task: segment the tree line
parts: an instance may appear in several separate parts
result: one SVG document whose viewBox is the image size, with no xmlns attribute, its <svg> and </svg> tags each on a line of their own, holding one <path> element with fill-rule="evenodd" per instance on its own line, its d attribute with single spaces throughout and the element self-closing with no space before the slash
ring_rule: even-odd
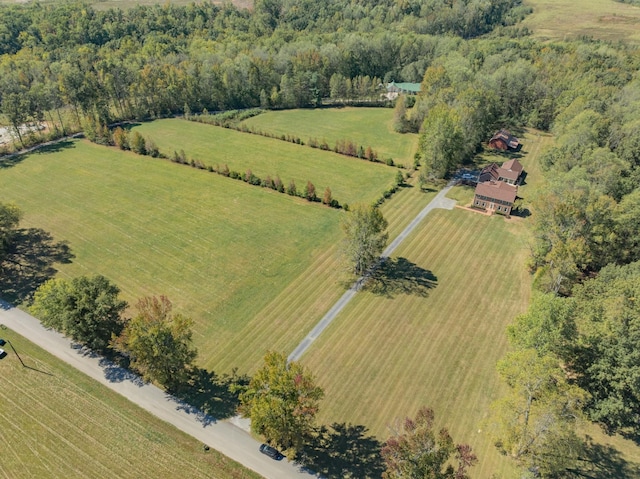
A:
<svg viewBox="0 0 640 479">
<path fill-rule="evenodd" d="M 335 0 L 319 6 L 307 1 L 257 1 L 252 12 L 226 4 L 220 6 L 205 2 L 182 6 L 139 6 L 126 10 L 95 11 L 90 5 L 74 2 L 31 3 L 26 5 L 0 5 L 0 110 L 15 130 L 22 147 L 25 141 L 17 127 L 28 121 L 49 122 L 53 136 L 83 128 L 87 118 L 105 125 L 119 120 L 142 119 L 189 111 L 215 111 L 254 107 L 290 107 L 313 106 L 320 99 L 331 96 L 332 76 L 334 95 L 370 96 L 380 81 L 419 81 L 432 56 L 448 41 L 433 34 L 461 34 L 472 37 L 504 24 L 512 24 L 524 14 L 517 0 L 486 3 L 478 0 L 415 0 L 400 7 L 394 2 L 353 2 Z"/>
</svg>

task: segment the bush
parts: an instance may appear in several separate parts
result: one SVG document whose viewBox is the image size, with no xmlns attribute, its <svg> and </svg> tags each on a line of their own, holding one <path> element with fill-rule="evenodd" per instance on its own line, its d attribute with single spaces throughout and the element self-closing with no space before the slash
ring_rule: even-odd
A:
<svg viewBox="0 0 640 479">
<path fill-rule="evenodd" d="M 286 192 L 288 195 L 295 196 L 297 195 L 297 189 L 294 180 L 291 180 L 286 190 Z"/>
<path fill-rule="evenodd" d="M 122 150 L 129 150 L 129 144 L 127 132 L 119 126 L 113 131 L 113 141 L 115 146 Z"/>
<path fill-rule="evenodd" d="M 131 151 L 141 155 L 146 155 L 147 152 L 146 147 L 146 143 L 144 138 L 138 131 L 134 131 L 130 139 L 130 145 Z"/>
</svg>

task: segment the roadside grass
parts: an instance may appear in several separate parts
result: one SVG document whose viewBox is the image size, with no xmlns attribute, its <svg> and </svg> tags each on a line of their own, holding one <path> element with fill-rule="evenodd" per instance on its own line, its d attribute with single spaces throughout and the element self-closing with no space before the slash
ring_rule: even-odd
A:
<svg viewBox="0 0 640 479">
<path fill-rule="evenodd" d="M 330 247 L 339 241 L 341 211 L 170 162 L 94 145 L 86 141 L 69 141 L 55 147 L 22 157 L 19 162 L 0 170 L 0 201 L 13 201 L 23 209 L 25 217 L 21 225 L 25 228 L 39 228 L 52 235 L 55 242 L 66 241 L 72 257 L 70 263 L 53 265 L 62 277 L 103 274 L 116 283 L 132 305 L 140 296 L 166 294 L 174 303 L 174 309 L 195 319 L 194 339 L 199 351 L 199 364 L 220 372 L 220 358 L 225 347 L 240 352 L 248 340 L 261 346 L 251 351 L 245 362 L 239 362 L 241 355 L 232 355 L 224 365 L 227 372 L 236 365 L 242 371 L 255 367 L 266 350 L 279 340 L 294 344 L 298 339 L 290 328 L 292 318 L 280 317 L 278 323 L 264 325 L 262 330 L 245 329 L 252 320 L 261 323 L 259 313 L 290 285 L 293 277 L 321 274 L 310 267 L 325 258 Z M 306 316 L 292 320 L 313 321 Z M 241 338 L 238 334 L 247 334 L 251 338 Z M 25 287 L 36 287 L 27 281 Z"/>
<path fill-rule="evenodd" d="M 315 138 L 320 141 L 326 140 L 332 149 L 337 140 L 352 140 L 357 144 L 365 147 L 370 146 L 377 151 L 382 159 L 391 158 L 396 162 L 409 167 L 413 164 L 413 155 L 417 147 L 418 135 L 414 134 L 399 134 L 393 130 L 393 109 L 387 108 L 366 108 L 347 107 L 339 108 L 305 109 L 274 111 L 269 111 L 246 120 L 242 123 L 254 128 L 279 135 L 284 134 L 291 134 L 297 136 L 306 143 L 311 138 Z"/>
<path fill-rule="evenodd" d="M 622 41 L 633 43 L 640 43 L 640 7 L 627 4 L 612 0 L 582 0 L 578 2 L 571 0 L 526 0 L 525 4 L 533 7 L 534 13 L 528 16 L 521 24 L 532 30 L 535 37 L 542 40 L 568 40 L 586 37 L 615 42 Z"/>
<path fill-rule="evenodd" d="M 448 427 L 456 441 L 470 443 L 481 460 L 472 472 L 473 477 L 489 477 L 494 473 L 504 472 L 509 478 L 510 464 L 497 453 L 484 433 L 478 431 L 492 400 L 498 397 L 501 387 L 494 365 L 506 350 L 505 327 L 515 316 L 526 309 L 530 293 L 530 279 L 524 267 L 526 248 L 523 241 L 524 224 L 499 217 L 488 217 L 457 209 L 452 211 L 436 210 L 427 217 L 418 229 L 398 250 L 384 274 L 354 300 L 314 344 L 302 361 L 314 371 L 326 393 L 320 418 L 326 422 L 344 422 L 366 425 L 380 440 L 388 437 L 397 420 L 415 413 L 421 405 L 433 406 L 439 423 Z"/>
<path fill-rule="evenodd" d="M 153 140 L 164 154 L 170 156 L 175 151 L 184 150 L 189 160 L 193 158 L 212 166 L 227 164 L 229 168 L 244 175 L 248 169 L 263 180 L 268 174 L 273 178 L 279 175 L 285 187 L 294 178 L 298 191 L 302 191 L 308 180 L 315 185 L 318 197 L 322 198 L 325 188 L 330 187 L 333 197 L 341 203 L 370 202 L 375 200 L 393 183 L 397 169 L 355 158 L 351 158 L 274 139 L 180 119 L 165 119 L 142 124 L 132 129 Z"/>
<path fill-rule="evenodd" d="M 212 449 L 204 453 L 201 443 L 159 419 L 49 354 L 9 329 L 2 328 L 0 336 L 11 341 L 28 368 L 23 368 L 11 350 L 0 363 L 0 376 L 2 380 L 0 391 L 0 448 L 2 452 L 0 475 L 17 479 L 23 478 L 124 477 L 154 478 L 176 476 L 195 478 L 257 478 L 261 477 Z"/>
</svg>

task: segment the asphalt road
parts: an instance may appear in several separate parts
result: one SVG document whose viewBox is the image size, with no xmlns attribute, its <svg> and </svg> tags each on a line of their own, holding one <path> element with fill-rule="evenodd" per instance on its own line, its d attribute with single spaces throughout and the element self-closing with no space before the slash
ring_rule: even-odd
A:
<svg viewBox="0 0 640 479">
<path fill-rule="evenodd" d="M 303 471 L 296 465 L 286 460 L 276 461 L 260 453 L 259 448 L 260 443 L 250 436 L 248 432 L 228 421 L 218 421 L 177 400 L 155 386 L 143 383 L 139 377 L 128 371 L 117 367 L 95 354 L 88 353 L 57 332 L 44 328 L 36 318 L 6 303 L 0 302 L 0 323 L 25 337 L 40 347 L 133 402 L 144 409 L 243 465 L 269 479 L 295 479 L 319 477 L 311 473 Z"/>
<path fill-rule="evenodd" d="M 414 230 L 423 219 L 435 208 L 452 210 L 456 203 L 456 201 L 445 197 L 456 181 L 452 181 L 435 196 L 412 221 L 387 247 L 383 252 L 379 262 L 366 274 L 357 279 L 354 283 L 322 318 L 288 357 L 288 361 L 298 361 L 315 340 L 329 325 L 341 311 L 353 298 L 365 282 L 370 272 L 379 266 L 381 262 L 387 259 L 397 248 Z"/>
</svg>

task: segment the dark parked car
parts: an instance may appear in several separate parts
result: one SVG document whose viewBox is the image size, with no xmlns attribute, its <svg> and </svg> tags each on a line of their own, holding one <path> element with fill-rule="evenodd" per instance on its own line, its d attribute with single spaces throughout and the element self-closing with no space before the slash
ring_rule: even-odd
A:
<svg viewBox="0 0 640 479">
<path fill-rule="evenodd" d="M 261 444 L 260 448 L 260 452 L 276 460 L 281 460 L 285 457 L 281 452 L 274 448 L 266 444 Z"/>
</svg>

